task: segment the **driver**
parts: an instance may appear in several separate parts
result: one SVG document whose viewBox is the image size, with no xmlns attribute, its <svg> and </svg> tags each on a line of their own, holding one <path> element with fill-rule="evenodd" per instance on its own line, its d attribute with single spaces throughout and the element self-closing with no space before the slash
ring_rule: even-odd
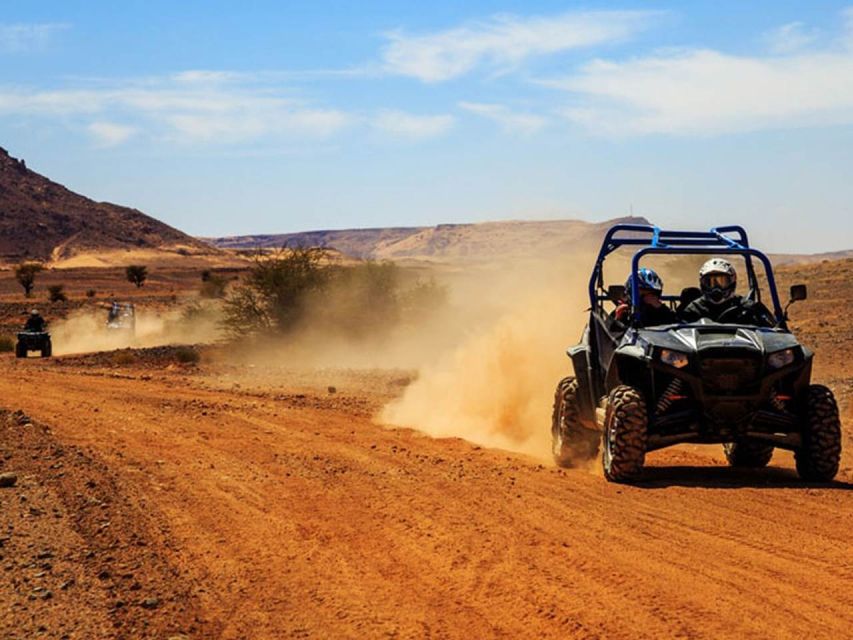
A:
<svg viewBox="0 0 853 640">
<path fill-rule="evenodd" d="M 38 332 L 43 332 L 45 329 L 46 323 L 43 317 L 39 313 L 37 309 L 33 309 L 30 314 L 25 324 L 24 329 L 25 331 Z"/>
<path fill-rule="evenodd" d="M 712 258 L 704 263 L 700 269 L 700 287 L 702 295 L 687 306 L 682 313 L 682 319 L 686 322 L 695 322 L 702 318 L 706 318 L 716 322 L 753 325 L 768 327 L 776 325 L 772 316 L 764 305 L 735 294 L 737 279 L 736 271 L 731 263 L 721 258 Z"/>
<path fill-rule="evenodd" d="M 637 280 L 639 288 L 640 306 L 640 321 L 643 326 L 651 326 L 678 323 L 677 315 L 661 301 L 663 286 L 663 282 L 656 272 L 649 268 L 640 268 L 637 273 Z M 624 324 L 629 318 L 631 314 L 631 303 L 632 279 L 629 275 L 625 287 L 627 301 L 623 301 L 614 312 L 615 319 Z"/>
</svg>

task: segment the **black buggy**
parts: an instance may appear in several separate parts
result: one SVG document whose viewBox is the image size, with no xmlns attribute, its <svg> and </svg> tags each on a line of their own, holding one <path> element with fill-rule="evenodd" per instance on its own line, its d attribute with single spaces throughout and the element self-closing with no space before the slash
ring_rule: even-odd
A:
<svg viewBox="0 0 853 640">
<path fill-rule="evenodd" d="M 619 482 L 635 480 L 641 474 L 646 452 L 681 443 L 722 444 L 730 465 L 742 467 L 762 467 L 769 463 L 775 447 L 794 451 L 799 477 L 809 481 L 831 482 L 838 470 L 841 448 L 840 423 L 835 399 L 828 388 L 810 383 L 813 352 L 800 344 L 787 328 L 787 307 L 781 307 L 769 258 L 749 245 L 746 232 L 739 226 L 719 227 L 706 232 L 667 231 L 652 226 L 623 224 L 612 227 L 605 237 L 589 282 L 590 314 L 580 344 L 567 350 L 576 375 L 562 379 L 556 390 L 552 422 L 552 447 L 556 464 L 569 467 L 576 460 L 595 456 L 600 446 L 606 479 Z M 718 323 L 705 319 L 660 326 L 642 326 L 637 275 L 642 257 L 652 254 L 741 256 L 745 266 L 749 302 L 761 303 L 761 291 L 754 265 L 763 265 L 774 327 L 727 323 L 724 315 Z M 624 285 L 604 286 L 603 265 L 608 255 L 624 245 L 638 248 L 631 261 L 631 318 L 625 323 L 618 322 L 604 305 L 622 300 L 626 294 Z M 688 287 L 678 296 L 662 296 L 677 313 L 700 294 L 698 288 Z M 807 298 L 805 285 L 791 286 L 791 302 Z"/>
</svg>

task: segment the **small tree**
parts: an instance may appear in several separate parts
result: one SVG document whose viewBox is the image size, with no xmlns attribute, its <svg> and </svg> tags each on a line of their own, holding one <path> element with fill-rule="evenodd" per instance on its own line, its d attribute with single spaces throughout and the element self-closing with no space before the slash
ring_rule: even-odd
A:
<svg viewBox="0 0 853 640">
<path fill-rule="evenodd" d="M 50 302 L 62 302 L 67 301 L 67 297 L 64 291 L 64 285 L 60 284 L 52 285 L 48 286 L 49 298 Z"/>
<path fill-rule="evenodd" d="M 126 276 L 129 282 L 133 283 L 138 287 L 142 287 L 147 277 L 147 267 L 140 265 L 130 265 L 126 267 Z"/>
<path fill-rule="evenodd" d="M 328 281 L 329 269 L 322 263 L 327 254 L 324 249 L 298 247 L 291 249 L 283 249 L 271 255 L 257 255 L 243 283 L 233 287 L 224 304 L 225 325 L 229 332 L 239 335 L 248 332 L 270 330 L 286 331 L 294 326 L 303 316 L 306 301 L 309 294 L 322 289 Z"/>
<path fill-rule="evenodd" d="M 44 269 L 43 264 L 36 262 L 21 262 L 15 269 L 15 278 L 24 289 L 26 298 L 31 297 L 36 275 Z"/>
</svg>

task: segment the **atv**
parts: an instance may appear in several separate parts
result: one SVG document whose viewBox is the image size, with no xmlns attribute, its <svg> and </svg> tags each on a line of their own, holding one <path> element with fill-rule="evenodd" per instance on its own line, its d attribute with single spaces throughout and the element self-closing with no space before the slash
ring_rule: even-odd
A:
<svg viewBox="0 0 853 640">
<path fill-rule="evenodd" d="M 50 333 L 43 331 L 25 331 L 17 333 L 16 358 L 27 358 L 29 351 L 39 351 L 41 357 L 50 357 L 52 353 L 52 346 Z"/>
<path fill-rule="evenodd" d="M 109 311 L 105 326 L 108 332 L 128 332 L 131 336 L 135 335 L 136 324 L 135 311 L 135 306 L 131 303 L 113 303 Z"/>
<path fill-rule="evenodd" d="M 826 386 L 811 384 L 812 352 L 800 343 L 787 327 L 787 310 L 791 303 L 808 297 L 805 285 L 792 285 L 788 305 L 781 307 L 770 260 L 761 252 L 750 247 L 745 230 L 739 226 L 718 227 L 706 232 L 671 231 L 645 225 L 617 224 L 605 236 L 589 281 L 590 316 L 579 344 L 566 350 L 576 375 L 562 379 L 556 389 L 551 430 L 553 457 L 559 466 L 570 466 L 579 459 L 596 457 L 599 449 L 606 479 L 626 483 L 640 478 L 647 452 L 682 443 L 721 444 L 731 467 L 762 467 L 768 464 L 775 448 L 793 450 L 799 475 L 805 481 L 830 482 L 838 471 L 841 449 L 841 425 L 834 395 Z M 707 320 L 643 327 L 639 303 L 638 270 L 642 258 L 656 254 L 680 256 L 739 256 L 745 267 L 748 290 L 745 299 L 761 304 L 761 288 L 755 265 L 760 263 L 772 307 L 770 327 Z M 637 249 L 631 260 L 630 295 L 623 284 L 604 287 L 604 261 L 610 253 L 625 246 Z M 697 287 L 687 287 L 678 296 L 662 295 L 662 300 L 678 313 L 701 293 Z M 627 322 L 618 322 L 604 305 L 617 303 L 629 296 L 632 312 Z"/>
</svg>

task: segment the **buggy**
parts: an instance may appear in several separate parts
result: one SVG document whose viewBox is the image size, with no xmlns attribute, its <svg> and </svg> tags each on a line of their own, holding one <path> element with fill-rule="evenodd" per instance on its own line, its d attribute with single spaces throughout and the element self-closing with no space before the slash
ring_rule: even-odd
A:
<svg viewBox="0 0 853 640">
<path fill-rule="evenodd" d="M 640 477 L 647 452 L 682 443 L 722 444 L 730 466 L 762 467 L 768 464 L 775 448 L 793 450 L 799 476 L 808 481 L 831 482 L 838 470 L 841 448 L 840 420 L 834 396 L 829 388 L 811 383 L 813 353 L 799 342 L 787 327 L 787 310 L 792 302 L 807 298 L 806 285 L 792 285 L 788 305 L 781 307 L 771 264 L 767 256 L 749 245 L 746 231 L 740 226 L 716 227 L 707 232 L 672 231 L 646 225 L 618 224 L 607 231 L 589 280 L 589 318 L 579 344 L 566 350 L 576 375 L 560 380 L 555 395 L 551 428 L 553 457 L 560 466 L 570 466 L 579 459 L 596 457 L 600 448 L 604 474 L 609 481 L 626 482 Z M 761 289 L 755 265 L 763 266 L 774 326 L 764 327 L 707 320 L 643 327 L 637 278 L 641 259 L 651 254 L 741 256 L 746 269 L 747 300 L 761 304 Z M 637 249 L 631 261 L 631 316 L 623 325 L 604 307 L 628 296 L 625 285 L 604 285 L 603 265 L 608 255 L 623 246 Z M 678 313 L 701 293 L 697 287 L 687 287 L 678 296 L 664 295 L 661 299 Z"/>
</svg>

